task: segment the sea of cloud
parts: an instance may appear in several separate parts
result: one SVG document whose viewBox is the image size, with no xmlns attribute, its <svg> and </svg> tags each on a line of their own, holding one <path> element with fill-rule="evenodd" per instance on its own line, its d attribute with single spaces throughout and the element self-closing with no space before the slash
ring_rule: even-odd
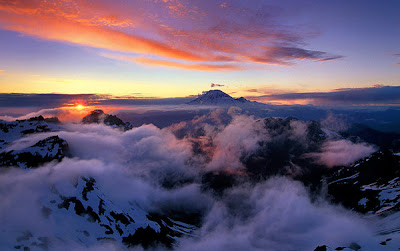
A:
<svg viewBox="0 0 400 251">
<path fill-rule="evenodd" d="M 94 177 L 100 190 L 115 203 L 134 201 L 147 211 L 174 217 L 181 215 L 201 215 L 200 225 L 194 236 L 181 239 L 176 249 L 181 250 L 312 250 L 319 245 L 346 246 L 353 242 L 360 244 L 364 250 L 377 250 L 378 241 L 371 223 L 358 214 L 330 203 L 323 191 L 317 196 L 311 197 L 307 187 L 289 177 L 276 176 L 255 182 L 247 180 L 246 168 L 241 159 L 260 150 L 260 143 L 277 139 L 264 126 L 262 120 L 244 114 L 238 109 L 232 108 L 227 111 L 222 109 L 162 129 L 150 124 L 137 127 L 125 132 L 100 124 L 85 125 L 77 123 L 64 123 L 60 131 L 30 135 L 14 142 L 7 150 L 21 149 L 33 145 L 39 140 L 55 134 L 69 142 L 70 156 L 59 162 L 52 162 L 33 170 L 9 169 L 0 169 L 0 229 L 7 232 L 28 230 L 50 236 L 64 226 L 44 219 L 41 209 L 41 203 L 54 185 L 69 184 L 80 177 Z M 375 147 L 362 143 L 353 143 L 343 139 L 324 142 L 319 151 L 308 155 L 325 168 L 349 164 L 372 153 Z M 206 173 L 224 173 L 244 177 L 242 182 L 224 190 L 223 194 L 216 194 L 202 185 Z M 94 244 L 85 248 L 72 240 L 53 244 L 61 249 L 78 249 L 109 250 L 123 248 L 112 244 Z M 287 136 L 306 144 L 307 122 L 293 121 Z M 0 242 L 6 243 L 10 241 L 6 234 L 1 237 Z"/>
</svg>

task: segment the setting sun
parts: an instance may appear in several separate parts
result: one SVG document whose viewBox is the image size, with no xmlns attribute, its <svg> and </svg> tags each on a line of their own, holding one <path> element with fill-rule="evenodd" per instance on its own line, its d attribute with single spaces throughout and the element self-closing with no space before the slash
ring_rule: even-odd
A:
<svg viewBox="0 0 400 251">
<path fill-rule="evenodd" d="M 84 106 L 80 104 L 78 104 L 78 106 L 77 104 L 75 108 L 79 110 L 85 109 L 84 108 Z"/>
</svg>

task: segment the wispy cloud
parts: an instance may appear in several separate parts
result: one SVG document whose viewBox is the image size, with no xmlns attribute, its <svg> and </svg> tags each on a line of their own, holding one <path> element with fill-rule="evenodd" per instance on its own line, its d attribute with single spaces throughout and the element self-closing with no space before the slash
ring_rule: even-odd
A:
<svg viewBox="0 0 400 251">
<path fill-rule="evenodd" d="M 231 64 L 206 64 L 208 63 L 200 64 L 189 64 L 176 62 L 165 60 L 160 60 L 149 58 L 143 57 L 139 57 L 134 60 L 135 62 L 146 65 L 157 66 L 163 66 L 184 69 L 188 70 L 207 71 L 235 71 L 242 70 L 243 68 L 239 66 Z"/>
<path fill-rule="evenodd" d="M 400 105 L 400 86 L 392 86 L 374 85 L 376 86 L 364 88 L 343 88 L 334 90 L 330 92 L 291 93 L 273 94 L 247 97 L 251 99 L 264 102 L 277 102 L 299 104 L 331 105 Z"/>
<path fill-rule="evenodd" d="M 0 70 L 0 74 L 5 74 L 5 71 L 1 69 Z"/>
<path fill-rule="evenodd" d="M 123 55 L 111 53 L 101 53 L 102 56 L 113 59 L 136 63 L 149 66 L 159 66 L 176 68 L 188 70 L 199 71 L 236 71 L 244 69 L 240 66 L 233 64 L 209 63 L 185 63 L 167 60 L 156 59 L 152 58 L 144 57 L 134 57 Z"/>
<path fill-rule="evenodd" d="M 400 53 L 397 53 L 395 54 L 390 55 L 393 57 L 400 58 Z M 395 65 L 400 65 L 400 62 L 396 62 L 396 63 L 393 64 Z"/>
<path fill-rule="evenodd" d="M 178 0 L 170 1 L 151 0 L 147 1 L 85 1 L 43 1 L 39 0 L 29 1 L 16 0 L 14 1 L 0 1 L 0 28 L 14 31 L 48 40 L 58 41 L 121 52 L 139 54 L 138 63 L 191 70 L 212 71 L 226 71 L 241 70 L 247 67 L 228 64 L 226 63 L 254 64 L 294 65 L 299 60 L 324 61 L 341 59 L 341 56 L 317 50 L 306 49 L 304 41 L 310 34 L 295 28 L 278 24 L 274 18 L 276 7 L 255 4 L 245 7 L 240 1 L 234 0 L 222 3 L 209 0 L 199 2 Z M 175 62 L 180 60 L 185 62 Z"/>
<path fill-rule="evenodd" d="M 222 87 L 225 85 L 219 84 L 211 83 L 211 88 L 216 87 Z"/>
<path fill-rule="evenodd" d="M 244 91 L 249 92 L 255 92 L 255 93 L 259 92 L 258 89 L 247 89 Z"/>
<path fill-rule="evenodd" d="M 332 55 L 325 52 L 320 51 L 308 50 L 300 48 L 294 47 L 272 47 L 270 48 L 266 48 L 264 53 L 257 56 L 253 56 L 249 57 L 250 61 L 261 63 L 279 65 L 292 65 L 294 59 L 301 60 L 312 60 L 320 62 L 343 59 L 343 56 L 337 55 Z"/>
</svg>

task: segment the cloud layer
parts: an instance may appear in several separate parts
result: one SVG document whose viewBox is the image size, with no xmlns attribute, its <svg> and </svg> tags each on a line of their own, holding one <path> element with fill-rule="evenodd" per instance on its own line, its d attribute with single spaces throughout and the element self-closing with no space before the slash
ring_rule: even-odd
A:
<svg viewBox="0 0 400 251">
<path fill-rule="evenodd" d="M 328 92 L 293 93 L 275 94 L 263 95 L 250 97 L 248 98 L 263 102 L 286 101 L 296 103 L 296 101 L 302 101 L 301 103 L 320 105 L 400 105 L 400 86 L 389 86 L 375 85 L 377 86 L 362 88 L 344 88 L 333 90 Z"/>
<path fill-rule="evenodd" d="M 342 88 L 333 90 L 329 92 L 317 92 L 299 93 L 295 92 L 275 94 L 266 94 L 262 90 L 254 89 L 245 90 L 255 94 L 251 96 L 245 96 L 248 100 L 269 103 L 273 103 L 312 104 L 318 106 L 366 106 L 370 105 L 373 106 L 378 105 L 387 106 L 400 104 L 400 86 L 387 86 L 377 85 L 372 87 L 358 88 Z M 182 105 L 196 98 L 194 96 L 170 98 L 142 97 L 135 94 L 123 96 L 118 96 L 94 94 L 30 94 L 8 93 L 4 93 L 0 95 L 0 107 L 5 107 L 22 108 L 26 107 L 47 108 L 55 108 L 63 106 L 73 106 L 79 104 L 91 106 L 107 105 L 114 106 L 145 105 Z M 212 83 L 210 88 L 217 87 L 223 87 L 224 85 Z M 282 109 L 277 104 L 276 109 Z"/>
<path fill-rule="evenodd" d="M 328 202 L 322 194 L 311 196 L 304 184 L 287 177 L 273 177 L 253 182 L 248 180 L 246 166 L 243 159 L 261 150 L 271 142 L 276 145 L 289 140 L 308 146 L 309 123 L 296 120 L 281 120 L 270 118 L 268 128 L 265 122 L 243 114 L 235 107 L 227 111 L 220 109 L 186 122 L 182 122 L 163 129 L 150 125 L 144 125 L 125 132 L 100 124 L 85 125 L 81 124 L 64 124 L 59 132 L 29 135 L 9 146 L 8 150 L 25 148 L 48 136 L 56 134 L 68 142 L 72 157 L 63 159 L 60 163 L 50 163 L 37 169 L 29 170 L 10 169 L 0 173 L 0 193 L 2 197 L 0 208 L 0 228 L 7 229 L 6 244 L 12 241 L 9 233 L 28 230 L 51 238 L 52 244 L 62 249 L 83 248 L 56 223 L 42 217 L 41 204 L 55 188 L 71 194 L 74 181 L 80 177 L 93 177 L 102 193 L 116 204 L 133 201 L 146 211 L 177 218 L 189 215 L 191 219 L 199 216 L 199 227 L 192 238 L 182 238 L 176 250 L 265 250 L 265 246 L 273 250 L 312 250 L 319 245 L 347 246 L 354 241 L 369 250 L 376 250 L 378 243 L 371 225 L 360 216 Z M 363 156 L 374 148 L 363 144 L 356 144 L 342 140 L 338 141 L 328 141 L 322 146 L 320 155 L 314 157 L 328 166 L 347 164 Z M 222 194 L 217 194 L 204 183 L 210 173 L 214 175 L 225 173 L 242 181 L 232 187 L 227 186 Z M 111 244 L 100 245 L 94 244 L 89 248 L 120 248 Z M 334 163 L 327 161 L 323 154 L 338 161 Z M 57 239 L 57 235 L 63 233 L 62 243 Z"/>
<path fill-rule="evenodd" d="M 321 201 L 312 203 L 303 185 L 284 178 L 273 178 L 254 187 L 237 187 L 228 193 L 222 202 L 216 203 L 208 215 L 204 224 L 200 231 L 200 238 L 183 240 L 180 250 L 263 250 L 267 249 L 279 251 L 290 250 L 312 250 L 323 243 L 334 247 L 338 243 L 350 243 L 355 240 L 370 244 L 366 237 L 372 234 L 363 221 L 355 215 Z"/>
</svg>

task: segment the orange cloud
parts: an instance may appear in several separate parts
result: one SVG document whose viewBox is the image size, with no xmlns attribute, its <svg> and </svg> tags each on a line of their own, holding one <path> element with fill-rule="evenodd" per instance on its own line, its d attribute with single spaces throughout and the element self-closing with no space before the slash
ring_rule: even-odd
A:
<svg viewBox="0 0 400 251">
<path fill-rule="evenodd" d="M 107 53 L 101 53 L 102 56 L 107 57 L 113 59 L 120 60 L 137 63 L 146 65 L 155 66 L 159 66 L 177 68 L 186 70 L 205 71 L 210 71 L 214 72 L 221 71 L 236 71 L 245 69 L 237 65 L 229 64 L 195 64 L 174 62 L 172 61 L 155 59 L 143 57 L 133 57 L 115 54 Z"/>
<path fill-rule="evenodd" d="M 204 71 L 234 71 L 243 70 L 243 68 L 235 65 L 229 64 L 187 64 L 175 62 L 164 60 L 159 60 L 148 58 L 141 57 L 134 60 L 134 61 L 142 64 L 158 66 L 162 66 L 171 67 L 189 70 Z"/>
<path fill-rule="evenodd" d="M 88 23 L 87 19 L 79 19 L 76 13 L 72 12 L 66 13 L 65 11 L 61 12 L 56 8 L 50 13 L 47 9 L 43 10 L 41 5 L 34 6 L 33 1 L 31 5 L 25 3 L 25 1 L 14 1 L 18 4 L 10 5 L 0 1 L 0 11 L 4 11 L 0 18 L 0 26 L 4 29 L 12 30 L 46 39 L 68 42 L 94 47 L 121 51 L 156 55 L 160 55 L 166 57 L 194 61 L 201 61 L 206 59 L 202 56 L 196 55 L 192 53 L 175 48 L 161 42 L 131 34 L 128 34 L 101 26 Z"/>
<path fill-rule="evenodd" d="M 5 74 L 3 69 L 2 71 L 0 68 L 0 74 Z"/>
<path fill-rule="evenodd" d="M 271 10 L 267 7 L 259 7 L 250 5 L 246 8 L 234 2 L 227 2 L 217 3 L 213 0 L 202 0 L 206 3 L 197 4 L 193 1 L 181 0 L 112 1 L 98 0 L 94 1 L 84 0 L 61 0 L 57 1 L 35 0 L 0 0 L 0 28 L 15 31 L 44 39 L 64 42 L 121 52 L 140 54 L 140 58 L 134 61 L 138 63 L 193 70 L 214 71 L 227 71 L 240 70 L 244 68 L 233 64 L 215 64 L 221 62 L 245 63 L 254 65 L 271 64 L 288 66 L 293 65 L 296 60 L 328 61 L 342 58 L 320 51 L 303 49 L 304 43 L 298 29 L 294 32 L 278 25 L 272 19 Z M 150 59 L 149 55 L 164 58 L 187 61 L 180 63 L 169 60 Z"/>
</svg>

